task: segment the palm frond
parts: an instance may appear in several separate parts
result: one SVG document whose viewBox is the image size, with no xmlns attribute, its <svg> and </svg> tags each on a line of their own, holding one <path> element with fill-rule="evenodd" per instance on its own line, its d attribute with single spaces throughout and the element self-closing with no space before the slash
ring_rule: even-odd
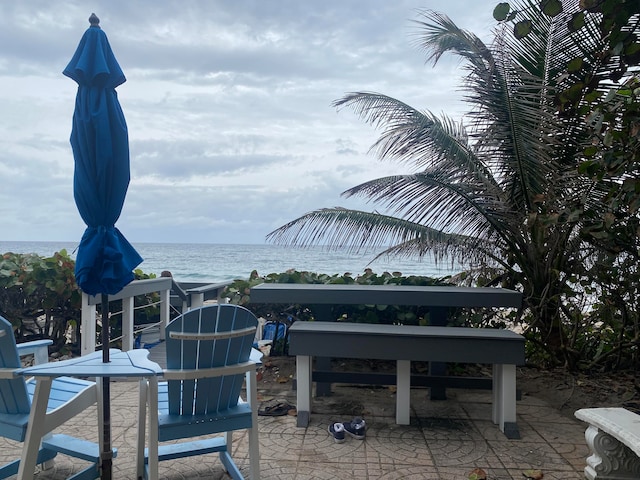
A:
<svg viewBox="0 0 640 480">
<path fill-rule="evenodd" d="M 434 66 L 445 53 L 455 53 L 477 67 L 491 69 L 492 61 L 492 54 L 482 40 L 472 33 L 459 28 L 448 16 L 431 10 L 423 10 L 418 13 L 423 19 L 414 21 L 419 26 L 417 34 L 415 44 L 425 50 L 427 54 L 427 61 L 433 61 Z"/>
<path fill-rule="evenodd" d="M 486 238 L 495 234 L 495 230 L 506 227 L 510 222 L 503 218 L 511 215 L 509 206 L 500 200 L 498 188 L 494 189 L 494 195 L 487 195 L 492 186 L 481 185 L 464 175 L 457 175 L 453 172 L 438 170 L 415 174 L 391 176 L 377 179 L 358 185 L 344 192 L 345 196 L 362 196 L 385 207 L 392 214 L 406 220 L 424 225 L 429 225 L 443 232 Z"/>
<path fill-rule="evenodd" d="M 352 92 L 333 102 L 336 108 L 349 107 L 361 118 L 375 127 L 384 129 L 381 135 L 371 148 L 382 159 L 391 158 L 398 161 L 410 163 L 419 168 L 445 160 L 465 158 L 469 152 L 466 132 L 461 125 L 446 117 L 440 120 L 429 112 L 422 112 L 394 98 L 374 92 Z M 436 144 L 441 148 L 435 149 Z"/>
<path fill-rule="evenodd" d="M 405 242 L 411 239 L 421 238 L 422 244 L 429 245 L 434 253 L 442 253 L 452 235 L 406 220 L 392 216 L 378 213 L 334 207 L 319 209 L 308 213 L 286 224 L 271 232 L 267 236 L 268 241 L 296 246 L 325 245 L 335 248 L 344 248 L 352 252 L 364 249 L 385 247 Z"/>
</svg>

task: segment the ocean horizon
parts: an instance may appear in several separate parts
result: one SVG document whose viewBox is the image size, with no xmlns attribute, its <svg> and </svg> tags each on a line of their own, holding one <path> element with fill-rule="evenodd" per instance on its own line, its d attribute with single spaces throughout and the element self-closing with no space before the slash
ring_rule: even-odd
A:
<svg viewBox="0 0 640 480">
<path fill-rule="evenodd" d="M 345 250 L 330 250 L 325 247 L 295 247 L 266 244 L 202 244 L 180 243 L 135 243 L 131 243 L 145 260 L 137 267 L 145 273 L 160 276 L 162 271 L 170 271 L 176 281 L 191 282 L 228 282 L 237 279 L 248 279 L 254 269 L 262 276 L 272 273 L 281 273 L 291 269 L 331 275 L 350 273 L 355 276 L 363 273 L 369 268 L 378 275 L 387 272 L 399 272 L 403 275 L 416 275 L 434 277 L 442 277 L 459 273 L 463 269 L 450 261 L 437 263 L 427 256 L 421 259 L 401 258 L 382 258 L 374 260 L 378 252 L 370 251 L 355 253 Z M 0 241 L 0 253 L 10 252 L 23 254 L 32 253 L 46 257 L 64 249 L 74 259 L 79 241 L 34 242 L 30 241 Z"/>
</svg>

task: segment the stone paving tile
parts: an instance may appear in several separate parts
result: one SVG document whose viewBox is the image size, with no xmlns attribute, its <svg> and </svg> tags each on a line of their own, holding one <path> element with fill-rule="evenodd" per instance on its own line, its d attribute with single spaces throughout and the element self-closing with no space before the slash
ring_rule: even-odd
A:
<svg viewBox="0 0 640 480">
<path fill-rule="evenodd" d="M 576 421 L 573 422 L 563 423 L 541 421 L 535 423 L 533 427 L 540 435 L 544 440 L 552 444 L 563 443 L 576 443 L 584 441 L 586 426 Z"/>
<path fill-rule="evenodd" d="M 486 443 L 478 441 L 458 441 L 434 440 L 428 442 L 428 447 L 432 454 L 434 459 L 435 465 L 439 467 L 463 467 L 469 471 L 474 468 L 491 465 L 494 468 L 502 467 L 503 465 L 498 456 L 489 447 Z"/>
<path fill-rule="evenodd" d="M 547 405 L 517 404 L 517 415 L 523 419 L 532 420 L 537 422 L 558 423 L 556 424 L 565 423 L 571 424 L 578 421 L 561 414 L 555 409 Z"/>
<path fill-rule="evenodd" d="M 509 440 L 499 428 L 490 420 L 474 420 L 473 422 L 480 436 L 483 441 L 496 441 L 500 442 L 504 441 L 517 442 L 525 441 L 534 443 L 539 442 L 541 443 L 545 441 L 541 435 L 536 431 L 530 423 L 518 417 L 517 423 L 521 438 L 517 439 Z"/>
<path fill-rule="evenodd" d="M 456 392 L 446 401 L 431 401 L 426 398 L 426 391 L 418 389 L 416 401 L 412 405 L 411 425 L 395 425 L 395 396 L 378 388 L 370 398 L 362 388 L 360 400 L 349 399 L 345 389 L 336 398 L 328 397 L 322 398 L 319 410 L 314 409 L 310 425 L 306 428 L 297 428 L 295 416 L 259 417 L 261 473 L 264 480 L 401 479 L 455 480 L 467 478 L 473 468 L 483 468 L 491 480 L 523 479 L 522 472 L 530 468 L 542 469 L 545 480 L 580 480 L 584 478 L 583 470 L 588 452 L 584 438 L 584 425 L 561 414 L 531 396 L 518 404 L 518 422 L 522 440 L 508 440 L 491 421 L 490 396 L 485 392 Z M 114 382 L 112 386 L 112 442 L 118 449 L 118 456 L 114 461 L 114 479 L 122 480 L 135 479 L 138 389 L 136 382 Z M 228 479 L 217 456 L 213 454 L 194 459 L 183 459 L 160 463 L 161 479 L 179 480 L 204 478 L 218 480 Z M 333 421 L 350 419 L 349 415 L 334 412 L 332 405 L 348 406 L 344 400 L 362 404 L 368 427 L 366 439 L 362 441 L 348 437 L 344 443 L 336 444 L 326 427 Z M 97 410 L 92 407 L 63 426 L 63 432 L 97 441 Z M 81 469 L 84 463 L 65 456 L 58 456 L 54 468 L 38 474 L 38 480 L 60 480 Z M 246 432 L 235 432 L 232 453 L 244 474 L 248 474 L 248 449 Z M 0 460 L 4 463 L 20 456 L 21 444 L 0 438 Z M 283 390 L 282 396 L 295 405 L 295 394 Z"/>
<path fill-rule="evenodd" d="M 512 441 L 488 441 L 488 446 L 494 451 L 502 465 L 509 469 L 539 469 L 548 472 L 566 472 L 575 471 L 574 466 L 570 463 L 550 445 L 545 443 L 534 443 L 520 440 L 515 443 Z"/>
<path fill-rule="evenodd" d="M 480 468 L 487 474 L 487 478 L 491 480 L 525 480 L 521 473 L 514 477 L 507 469 L 484 465 L 480 465 L 474 468 Z M 463 467 L 445 467 L 438 469 L 439 479 L 458 480 L 465 480 L 469 478 L 469 474 L 473 471 L 473 468 Z"/>
<path fill-rule="evenodd" d="M 576 471 L 582 471 L 586 465 L 586 458 L 591 454 L 585 442 L 573 444 L 565 443 L 551 445 Z"/>
<path fill-rule="evenodd" d="M 484 442 L 481 432 L 477 429 L 473 421 L 466 418 L 444 417 L 429 417 L 427 418 L 419 418 L 418 421 L 427 442 L 434 440 L 442 440 L 466 442 L 474 442 L 472 441 Z"/>
<path fill-rule="evenodd" d="M 574 471 L 555 471 L 549 468 L 540 468 L 540 469 L 544 475 L 544 480 L 584 480 L 585 478 L 584 474 L 581 470 L 580 472 Z M 510 478 L 514 480 L 524 480 L 525 478 L 523 474 L 524 469 L 510 469 L 509 472 L 511 476 L 506 478 Z"/>
</svg>

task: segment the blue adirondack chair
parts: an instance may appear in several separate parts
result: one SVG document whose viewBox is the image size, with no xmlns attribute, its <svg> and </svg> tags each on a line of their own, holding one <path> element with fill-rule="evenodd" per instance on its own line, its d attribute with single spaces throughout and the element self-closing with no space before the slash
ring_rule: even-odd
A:
<svg viewBox="0 0 640 480">
<path fill-rule="evenodd" d="M 148 448 L 138 450 L 138 476 L 145 474 L 145 478 L 158 479 L 158 461 L 217 452 L 227 472 L 236 480 L 244 478 L 231 456 L 233 430 L 248 429 L 250 479 L 259 480 L 259 456 L 257 416 L 256 369 L 262 355 L 252 347 L 258 322 L 255 316 L 243 307 L 227 304 L 200 307 L 189 311 L 174 319 L 166 328 L 166 345 L 167 367 L 164 371 L 166 381 L 158 383 L 157 378 L 150 378 L 141 396 L 141 403 L 146 399 L 149 406 L 149 433 Z M 247 403 L 240 398 L 241 389 L 246 379 Z M 158 445 L 162 442 L 191 439 L 166 445 Z M 139 421 L 139 428 L 144 429 L 145 421 Z M 144 432 L 139 432 L 139 438 L 144 438 Z"/>
<path fill-rule="evenodd" d="M 50 340 L 35 341 L 16 345 L 12 325 L 0 315 L 0 436 L 19 442 L 24 442 L 22 458 L 37 456 L 37 463 L 42 464 L 45 469 L 52 466 L 51 462 L 58 452 L 91 462 L 90 465 L 70 478 L 75 480 L 94 479 L 99 477 L 99 445 L 67 435 L 50 433 L 57 427 L 97 402 L 97 390 L 94 382 L 66 377 L 57 378 L 51 382 L 51 390 L 43 421 L 34 426 L 29 421 L 36 384 L 35 379 L 26 379 L 18 373 L 22 367 L 20 357 L 29 354 L 34 354 L 36 363 L 48 361 L 47 346 L 51 344 Z M 0 480 L 19 472 L 20 459 L 0 467 Z M 34 471 L 24 471 L 21 478 L 33 478 Z M 31 438 L 26 443 L 25 438 Z"/>
</svg>

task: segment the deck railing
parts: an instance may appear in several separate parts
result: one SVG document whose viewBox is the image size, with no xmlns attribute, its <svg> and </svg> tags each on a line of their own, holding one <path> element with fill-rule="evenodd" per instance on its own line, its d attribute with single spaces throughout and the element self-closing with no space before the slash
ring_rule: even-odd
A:
<svg viewBox="0 0 640 480">
<path fill-rule="evenodd" d="M 178 313 L 201 306 L 207 301 L 219 301 L 226 283 L 205 284 L 201 283 L 186 283 L 176 282 L 170 277 L 161 277 L 159 278 L 133 281 L 115 295 L 109 295 L 108 301 L 122 300 L 122 325 L 121 350 L 126 351 L 133 349 L 135 343 L 134 320 L 134 297 L 158 292 L 160 298 L 158 302 L 160 310 L 159 331 L 159 341 L 165 338 L 165 327 L 170 321 L 172 309 Z M 92 296 L 82 293 L 81 325 L 81 356 L 96 351 L 96 306 L 101 304 L 101 295 Z M 146 308 L 154 304 L 147 304 L 137 308 Z"/>
</svg>

